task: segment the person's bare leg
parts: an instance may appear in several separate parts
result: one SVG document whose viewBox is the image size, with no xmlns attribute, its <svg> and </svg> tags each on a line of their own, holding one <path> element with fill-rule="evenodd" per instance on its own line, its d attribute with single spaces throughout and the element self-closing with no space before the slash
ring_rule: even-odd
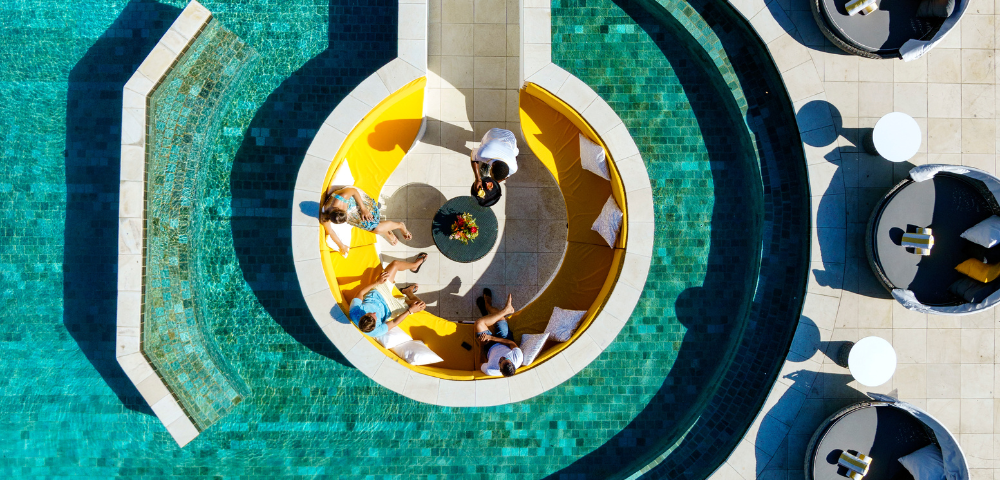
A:
<svg viewBox="0 0 1000 480">
<path fill-rule="evenodd" d="M 496 314 L 500 311 L 492 305 L 489 301 L 485 301 L 485 306 L 487 310 L 488 315 Z"/>
<path fill-rule="evenodd" d="M 391 245 L 396 245 L 397 239 L 395 235 L 392 231 L 398 229 L 403 233 L 403 237 L 408 240 L 412 238 L 412 235 L 406 227 L 404 223 L 393 221 L 385 221 L 380 223 L 374 230 L 374 233 L 384 235 Z"/>
<path fill-rule="evenodd" d="M 475 321 L 475 325 L 474 332 L 480 332 L 486 330 L 500 320 L 515 312 L 512 305 L 512 297 L 509 293 L 505 307 L 501 310 L 492 309 L 492 311 L 487 315 Z M 488 308 L 492 307 L 487 304 Z"/>
<path fill-rule="evenodd" d="M 388 275 L 388 281 L 395 283 L 395 274 L 399 271 L 406 270 L 410 270 L 412 271 L 421 265 L 426 259 L 425 257 L 412 262 L 401 260 L 395 260 L 391 262 L 386 266 L 385 271 Z"/>
<path fill-rule="evenodd" d="M 418 284 L 413 284 L 399 291 L 407 297 L 408 304 L 410 304 L 410 301 L 418 301 L 420 300 L 415 294 L 418 289 Z"/>
<path fill-rule="evenodd" d="M 397 222 L 390 222 L 386 221 L 378 224 L 378 226 L 372 232 L 384 236 L 391 245 L 395 246 L 399 242 L 395 235 L 392 231 L 393 229 L 392 225 Z"/>
</svg>

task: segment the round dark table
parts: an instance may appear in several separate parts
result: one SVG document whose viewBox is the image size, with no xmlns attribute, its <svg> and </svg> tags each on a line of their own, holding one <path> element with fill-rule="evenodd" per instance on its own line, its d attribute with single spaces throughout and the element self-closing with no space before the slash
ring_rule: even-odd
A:
<svg viewBox="0 0 1000 480">
<path fill-rule="evenodd" d="M 495 214 L 488 208 L 480 207 L 475 199 L 469 195 L 451 199 L 442 206 L 435 215 L 432 224 L 432 236 L 437 247 L 444 256 L 454 261 L 462 263 L 469 263 L 484 257 L 492 248 L 497 240 L 498 226 Z M 448 238 L 451 234 L 451 226 L 455 221 L 458 215 L 469 212 L 475 220 L 479 229 L 478 237 L 467 244 Z"/>
</svg>

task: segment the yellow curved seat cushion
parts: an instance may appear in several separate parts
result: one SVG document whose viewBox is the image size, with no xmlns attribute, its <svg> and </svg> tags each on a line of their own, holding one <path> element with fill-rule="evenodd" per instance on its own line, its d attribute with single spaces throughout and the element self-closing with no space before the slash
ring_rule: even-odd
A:
<svg viewBox="0 0 1000 480">
<path fill-rule="evenodd" d="M 531 150 L 555 177 L 566 203 L 568 226 L 568 241 L 608 246 L 606 242 L 592 227 L 610 195 L 614 195 L 619 207 L 627 214 L 624 190 L 617 168 L 604 142 L 581 116 L 564 102 L 535 84 L 529 83 L 520 93 L 519 102 L 522 133 Z M 580 133 L 604 148 L 611 175 L 611 182 L 583 168 L 580 161 L 579 138 Z M 614 247 L 623 248 L 625 244 L 627 221 L 623 221 L 622 230 Z"/>
<path fill-rule="evenodd" d="M 567 342 L 551 343 L 536 359 L 529 369 L 541 364 L 573 343 L 590 325 L 600 312 L 618 278 L 624 256 L 624 249 L 610 249 L 604 246 L 570 242 L 567 247 L 566 256 L 562 266 L 544 292 L 527 306 L 513 315 L 509 321 L 517 342 L 521 342 L 521 335 L 528 333 L 543 333 L 555 306 L 571 310 L 581 310 L 587 312 L 574 334 Z M 584 261 L 567 262 L 571 259 L 587 259 Z"/>
<path fill-rule="evenodd" d="M 975 280 L 985 283 L 991 282 L 1000 277 L 1000 264 L 985 264 L 978 260 L 974 259 L 968 259 L 955 267 L 955 270 Z"/>
<path fill-rule="evenodd" d="M 520 335 L 543 333 L 555 306 L 569 310 L 588 311 L 593 304 L 608 277 L 614 258 L 614 250 L 604 246 L 569 241 L 562 266 L 556 273 L 550 284 L 536 299 L 512 316 L 509 323 L 515 335 L 515 340 L 520 341 Z"/>
<path fill-rule="evenodd" d="M 549 347 L 531 366 L 522 368 L 521 373 L 542 363 L 561 351 L 582 334 L 600 311 L 620 272 L 626 234 L 624 226 L 615 249 L 611 249 L 591 228 L 609 195 L 614 195 L 627 217 L 623 186 L 617 170 L 608 154 L 612 182 L 584 170 L 580 164 L 578 135 L 582 133 L 604 147 L 603 141 L 575 111 L 544 90 L 530 84 L 520 93 L 522 127 L 530 148 L 554 175 L 566 200 L 570 226 L 565 260 L 546 290 L 527 306 L 513 315 L 510 322 L 517 341 L 522 334 L 544 332 L 554 307 L 588 312 L 570 341 Z M 425 80 L 421 79 L 396 92 L 369 114 L 347 138 L 328 172 L 324 187 L 328 186 L 339 163 L 345 159 L 349 162 L 358 187 L 375 199 L 386 180 L 400 162 L 419 130 Z M 488 377 L 478 369 L 481 351 L 475 339 L 473 325 L 453 323 L 425 311 L 409 316 L 399 327 L 416 340 L 421 340 L 445 361 L 427 366 L 411 366 L 370 337 L 365 337 L 391 359 L 413 371 L 448 380 L 470 380 Z M 345 259 L 336 252 L 331 252 L 321 239 L 322 260 L 334 297 L 346 315 L 351 298 L 383 271 L 373 234 L 354 229 L 349 257 Z M 463 342 L 473 347 L 470 351 L 462 347 Z"/>
<path fill-rule="evenodd" d="M 362 190 L 372 198 L 377 199 L 385 182 L 399 164 L 415 140 L 423 120 L 423 106 L 426 78 L 421 77 L 396 91 L 384 100 L 365 116 L 346 138 L 332 161 L 323 184 L 324 190 L 328 189 L 337 169 L 344 160 L 348 162 L 355 180 L 354 186 Z M 374 244 L 376 240 L 375 234 L 356 228 L 352 232 L 350 247 Z M 322 248 L 329 250 L 325 243 Z"/>
</svg>

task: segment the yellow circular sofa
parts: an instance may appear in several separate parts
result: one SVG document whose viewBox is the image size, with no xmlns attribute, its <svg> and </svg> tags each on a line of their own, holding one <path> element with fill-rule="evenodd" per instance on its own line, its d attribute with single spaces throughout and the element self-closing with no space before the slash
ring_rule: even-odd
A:
<svg viewBox="0 0 1000 480">
<path fill-rule="evenodd" d="M 529 82 L 520 92 L 520 115 L 523 137 L 532 151 L 553 175 L 565 199 L 568 225 L 567 245 L 563 262 L 545 289 L 530 303 L 511 317 L 509 323 L 518 343 L 522 334 L 544 332 L 554 307 L 587 312 L 571 339 L 563 343 L 550 342 L 533 363 L 518 370 L 518 375 L 543 364 L 564 350 L 583 334 L 601 311 L 621 272 L 627 240 L 628 213 L 625 192 L 617 167 L 604 142 L 578 112 L 548 91 Z M 391 94 L 366 115 L 347 137 L 329 167 L 323 186 L 327 190 L 341 162 L 348 161 L 357 187 L 376 199 L 385 183 L 420 134 L 426 78 L 419 78 Z M 479 370 L 480 351 L 474 337 L 473 325 L 452 322 L 425 311 L 409 316 L 399 327 L 415 340 L 419 340 L 444 360 L 428 366 L 413 366 L 383 347 L 373 337 L 362 335 L 366 340 L 395 362 L 415 372 L 440 379 L 461 381 L 489 378 Z M 350 301 L 363 286 L 369 284 L 382 272 L 383 266 L 375 247 L 376 235 L 353 228 L 349 254 L 346 258 L 328 247 L 322 233 L 318 240 L 324 272 L 336 302 L 346 316 Z M 613 195 L 625 215 L 621 232 L 612 249 L 592 227 L 609 195 Z M 604 148 L 611 173 L 611 182 L 581 168 L 578 137 L 580 133 Z M 463 343 L 477 346 L 470 351 L 462 347 Z"/>
</svg>

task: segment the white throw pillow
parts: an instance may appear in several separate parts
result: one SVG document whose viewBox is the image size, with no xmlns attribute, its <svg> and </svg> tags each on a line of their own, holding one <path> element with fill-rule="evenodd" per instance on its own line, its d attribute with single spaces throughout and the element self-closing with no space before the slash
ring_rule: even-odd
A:
<svg viewBox="0 0 1000 480">
<path fill-rule="evenodd" d="M 609 196 L 609 198 L 602 209 L 601 213 L 593 224 L 592 229 L 601 235 L 605 240 L 609 246 L 614 247 L 623 222 L 623 213 L 617 204 L 613 196 Z"/>
<path fill-rule="evenodd" d="M 391 349 L 402 344 L 414 340 L 399 328 L 394 326 L 387 334 L 375 338 L 384 348 Z"/>
<path fill-rule="evenodd" d="M 609 168 L 606 159 L 606 154 L 602 146 L 593 142 L 582 134 L 579 135 L 581 163 L 583 168 L 607 180 L 610 180 Z"/>
<path fill-rule="evenodd" d="M 938 446 L 931 444 L 903 457 L 897 459 L 910 473 L 915 480 L 945 480 L 945 475 L 941 450 Z"/>
<path fill-rule="evenodd" d="M 431 350 L 421 341 L 414 340 L 398 345 L 390 350 L 408 363 L 416 366 L 434 364 L 444 360 Z"/>
<path fill-rule="evenodd" d="M 335 190 L 338 187 L 354 186 L 355 180 L 346 157 L 340 164 L 334 174 L 334 176 L 330 183 L 331 189 Z"/>
<path fill-rule="evenodd" d="M 543 333 L 541 334 L 524 334 L 522 335 L 520 348 L 524 356 L 522 365 L 530 365 L 537 357 L 542 350 L 546 342 L 550 335 L 549 333 Z"/>
<path fill-rule="evenodd" d="M 985 247 L 990 248 L 1000 243 L 1000 217 L 993 215 L 962 233 L 961 237 Z"/>
<path fill-rule="evenodd" d="M 570 339 L 587 311 L 581 311 L 565 310 L 555 306 L 547 326 L 545 332 L 549 334 L 551 339 L 558 342 L 565 342 Z"/>
</svg>

